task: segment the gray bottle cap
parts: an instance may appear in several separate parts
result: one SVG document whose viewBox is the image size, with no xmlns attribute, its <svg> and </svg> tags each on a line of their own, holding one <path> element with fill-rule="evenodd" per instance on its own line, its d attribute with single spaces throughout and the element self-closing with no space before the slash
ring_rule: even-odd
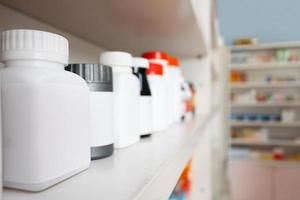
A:
<svg viewBox="0 0 300 200">
<path fill-rule="evenodd" d="M 91 64 L 79 63 L 77 64 L 70 64 L 65 68 L 66 70 L 74 73 L 79 75 L 80 76 L 88 83 L 90 90 L 91 91 L 113 91 L 113 81 L 112 68 L 108 66 L 106 66 L 95 64 Z"/>
</svg>

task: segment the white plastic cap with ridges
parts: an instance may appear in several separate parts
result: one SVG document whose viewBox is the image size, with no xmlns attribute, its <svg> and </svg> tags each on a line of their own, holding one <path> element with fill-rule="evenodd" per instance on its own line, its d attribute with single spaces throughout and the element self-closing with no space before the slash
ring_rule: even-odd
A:
<svg viewBox="0 0 300 200">
<path fill-rule="evenodd" d="M 67 66 L 69 58 L 69 53 L 68 40 L 61 36 L 53 33 L 35 30 L 15 29 L 17 30 L 10 30 L 2 32 L 2 61 L 14 60 L 19 59 L 34 59 L 51 61 L 61 63 Z"/>
<path fill-rule="evenodd" d="M 136 67 L 143 68 L 147 68 L 145 69 L 149 68 L 149 61 L 147 59 L 140 57 L 134 57 L 133 60 L 133 66 Z"/>
<path fill-rule="evenodd" d="M 105 52 L 101 54 L 100 55 L 100 64 L 105 65 L 111 66 L 126 67 L 132 67 L 133 65 L 133 61 L 132 56 L 131 54 L 126 52 L 112 51 L 107 51 L 109 52 Z"/>
</svg>

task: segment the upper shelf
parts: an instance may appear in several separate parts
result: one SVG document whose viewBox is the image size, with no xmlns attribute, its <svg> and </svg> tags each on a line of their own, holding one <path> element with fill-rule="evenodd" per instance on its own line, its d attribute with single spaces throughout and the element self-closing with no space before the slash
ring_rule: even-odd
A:
<svg viewBox="0 0 300 200">
<path fill-rule="evenodd" d="M 232 51 L 237 51 L 254 50 L 266 50 L 271 49 L 288 48 L 300 48 L 300 41 L 295 41 L 291 42 L 285 42 L 269 43 L 265 43 L 253 45 L 249 45 L 231 46 L 230 49 Z"/>
<path fill-rule="evenodd" d="M 231 64 L 230 69 L 233 70 L 243 71 L 262 70 L 277 70 L 296 69 L 300 69 L 300 62 L 293 62 L 277 63 L 273 62 L 275 63 L 254 63 L 236 64 Z"/>
<path fill-rule="evenodd" d="M 192 0 L 162 0 L 158 1 L 148 0 L 139 1 L 141 0 L 121 1 L 117 0 L 101 1 L 94 0 L 92 1 L 79 0 L 75 1 L 71 0 L 53 0 L 49 1 L 29 0 L 0 0 L 1 3 L 70 33 L 106 49 L 111 50 L 118 50 L 131 52 L 135 55 L 141 55 L 142 52 L 152 50 L 162 50 L 179 57 L 193 57 L 206 54 L 207 50 L 206 43 L 203 36 L 203 27 L 196 12 L 200 9 L 193 7 Z M 25 27 L 16 27 L 20 29 Z"/>
<path fill-rule="evenodd" d="M 107 200 L 111 199 L 116 200 L 141 200 L 168 199 L 178 180 L 186 164 L 193 154 L 195 149 L 198 145 L 207 123 L 212 116 L 212 115 L 199 117 L 189 122 L 182 124 L 178 123 L 165 131 L 157 133 L 148 138 L 143 139 L 138 143 L 131 147 L 115 151 L 114 155 L 110 157 L 92 162 L 90 168 L 86 171 L 58 184 L 47 190 L 37 193 L 33 193 L 4 189 L 3 200 L 66 200 L 80 200 L 84 199 L 93 200 Z"/>
</svg>

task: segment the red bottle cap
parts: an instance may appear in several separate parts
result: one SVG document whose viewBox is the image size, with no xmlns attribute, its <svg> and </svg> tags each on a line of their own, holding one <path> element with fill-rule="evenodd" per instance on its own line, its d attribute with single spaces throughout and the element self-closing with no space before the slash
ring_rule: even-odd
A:
<svg viewBox="0 0 300 200">
<path fill-rule="evenodd" d="M 169 55 L 168 60 L 169 67 L 170 66 L 175 67 L 179 67 L 179 62 L 177 58 L 175 57 L 170 57 Z"/>
<path fill-rule="evenodd" d="M 153 63 L 150 62 L 149 64 L 149 68 L 147 70 L 147 75 L 155 74 L 156 75 L 161 75 L 162 77 L 163 73 L 163 66 L 161 64 Z"/>
<path fill-rule="evenodd" d="M 168 60 L 168 56 L 165 52 L 157 51 L 153 51 L 149 52 L 146 52 L 142 54 L 142 57 L 149 59 L 159 59 Z"/>
</svg>

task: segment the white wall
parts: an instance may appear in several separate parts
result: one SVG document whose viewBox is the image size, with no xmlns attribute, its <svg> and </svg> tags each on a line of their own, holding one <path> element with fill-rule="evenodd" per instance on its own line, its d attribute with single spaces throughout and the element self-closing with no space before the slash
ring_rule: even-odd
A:
<svg viewBox="0 0 300 200">
<path fill-rule="evenodd" d="M 196 91 L 196 107 L 197 105 L 196 112 L 198 114 L 203 114 L 210 113 L 212 104 L 211 103 L 211 88 L 212 90 L 211 83 L 211 69 L 210 58 L 208 57 L 203 57 L 205 58 L 197 59 L 185 59 L 181 60 L 182 71 L 184 76 L 186 80 L 190 81 L 194 84 Z"/>
<path fill-rule="evenodd" d="M 68 33 L 62 31 L 49 25 L 28 16 L 16 11 L 4 6 L 0 4 L 0 32 L 10 29 L 16 29 L 20 28 L 27 29 L 34 29 L 43 30 L 60 34 L 67 38 L 69 40 L 70 52 L 70 63 L 79 62 L 87 62 L 98 63 L 99 52 L 105 51 L 102 48 L 92 44 L 80 38 L 74 36 Z M 26 1 L 23 2 L 26 3 Z"/>
</svg>

